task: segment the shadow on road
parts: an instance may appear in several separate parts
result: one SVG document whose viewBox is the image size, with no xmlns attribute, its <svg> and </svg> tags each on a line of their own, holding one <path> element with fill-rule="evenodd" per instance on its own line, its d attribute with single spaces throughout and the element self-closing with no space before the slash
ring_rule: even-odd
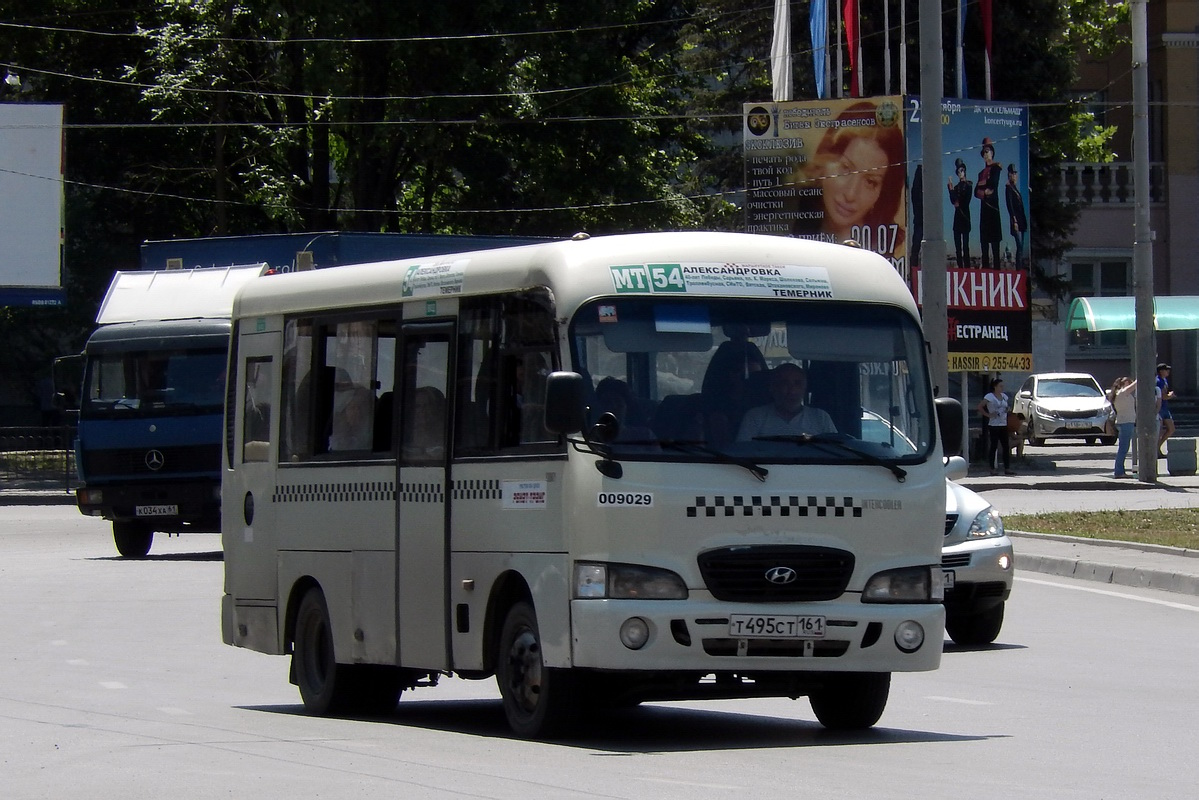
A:
<svg viewBox="0 0 1199 800">
<path fill-rule="evenodd" d="M 552 741 L 556 745 L 598 750 L 613 755 L 881 744 L 983 741 L 1005 737 L 989 736 L 968 736 L 891 728 L 880 725 L 865 731 L 853 733 L 829 731 L 813 720 L 801 720 L 695 708 L 646 704 L 637 708 L 596 714 L 581 724 L 582 731 L 571 737 Z M 401 700 L 394 713 L 360 720 L 469 735 L 516 739 L 507 726 L 500 699 L 443 701 Z M 302 705 L 242 707 L 248 710 L 279 714 L 303 715 Z M 807 702 L 779 699 L 778 703 Z"/>
</svg>

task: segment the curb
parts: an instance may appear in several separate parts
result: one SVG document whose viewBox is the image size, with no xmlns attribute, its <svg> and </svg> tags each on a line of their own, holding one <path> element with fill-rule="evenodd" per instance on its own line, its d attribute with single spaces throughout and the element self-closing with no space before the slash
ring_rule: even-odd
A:
<svg viewBox="0 0 1199 800">
<path fill-rule="evenodd" d="M 1161 568 L 1119 565 L 1084 557 L 1070 557 L 1016 553 L 1016 568 L 1020 570 L 1134 588 L 1144 588 L 1199 597 L 1199 569 L 1193 568 L 1188 572 L 1180 572 Z M 1189 549 L 1150 544 L 1140 544 L 1100 539 L 1083 539 L 1061 535 L 1014 531 L 1008 531 L 1009 536 L 1016 539 L 1040 540 L 1164 555 L 1184 559 L 1199 558 L 1199 551 Z M 1179 561 L 1180 566 L 1189 566 L 1195 562 Z"/>
<path fill-rule="evenodd" d="M 8 493 L 0 491 L 0 506 L 25 506 L 48 505 L 76 505 L 76 499 L 74 493 L 58 492 L 39 494 L 26 492 Z"/>
</svg>

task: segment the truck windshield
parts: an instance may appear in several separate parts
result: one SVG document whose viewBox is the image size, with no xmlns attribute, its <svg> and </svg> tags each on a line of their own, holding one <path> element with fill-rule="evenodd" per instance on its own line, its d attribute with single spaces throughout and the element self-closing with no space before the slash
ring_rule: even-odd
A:
<svg viewBox="0 0 1199 800">
<path fill-rule="evenodd" d="M 225 388 L 226 353 L 223 349 L 150 350 L 100 353 L 89 357 L 84 378 L 84 396 L 80 411 L 83 418 L 142 415 L 203 414 L 221 413 L 223 405 Z"/>
<path fill-rule="evenodd" d="M 591 381 L 590 421 L 609 411 L 620 424 L 611 451 L 621 459 L 716 461 L 729 456 L 758 462 L 860 462 L 913 463 L 927 459 L 933 447 L 935 426 L 922 336 L 915 320 L 900 308 L 858 303 L 785 300 L 672 300 L 640 297 L 595 300 L 581 308 L 571 325 L 573 368 Z"/>
</svg>

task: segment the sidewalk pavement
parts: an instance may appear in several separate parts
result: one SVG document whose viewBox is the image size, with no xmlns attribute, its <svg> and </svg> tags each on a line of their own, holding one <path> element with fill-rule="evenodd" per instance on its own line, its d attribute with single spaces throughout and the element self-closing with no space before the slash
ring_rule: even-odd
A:
<svg viewBox="0 0 1199 800">
<path fill-rule="evenodd" d="M 1112 477 L 1112 448 L 1052 444 L 1030 450 L 1011 462 L 1017 476 L 993 476 L 979 465 L 972 465 L 969 475 L 959 482 L 984 496 L 1003 514 L 1147 508 L 1199 508 L 1199 475 L 1169 475 L 1166 460 L 1158 460 L 1159 475 L 1156 484 Z M 1014 544 L 1017 574 L 1031 572 L 1199 596 L 1199 550 L 1126 543 L 1008 530 Z M 28 480 L 6 480 L 0 487 L 0 505 L 74 505 L 74 494 L 59 481 Z"/>
</svg>

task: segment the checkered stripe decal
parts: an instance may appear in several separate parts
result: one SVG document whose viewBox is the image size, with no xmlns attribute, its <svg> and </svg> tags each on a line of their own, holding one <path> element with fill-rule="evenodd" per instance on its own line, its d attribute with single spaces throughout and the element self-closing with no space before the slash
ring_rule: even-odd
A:
<svg viewBox="0 0 1199 800">
<path fill-rule="evenodd" d="M 395 482 L 348 482 L 346 483 L 327 483 L 284 485 L 276 486 L 271 499 L 272 503 L 339 502 L 348 502 L 395 501 Z"/>
<path fill-rule="evenodd" d="M 417 503 L 445 503 L 445 489 L 442 483 L 402 483 L 399 488 L 399 497 L 402 502 Z"/>
<path fill-rule="evenodd" d="M 687 507 L 687 517 L 705 516 L 710 517 L 722 516 L 765 517 L 777 516 L 818 517 L 861 517 L 863 510 L 852 497 L 818 496 L 715 496 L 711 497 L 697 496 L 694 505 Z"/>
<path fill-rule="evenodd" d="M 456 500 L 500 500 L 502 496 L 499 480 L 464 480 L 453 483 L 452 498 Z"/>
</svg>

